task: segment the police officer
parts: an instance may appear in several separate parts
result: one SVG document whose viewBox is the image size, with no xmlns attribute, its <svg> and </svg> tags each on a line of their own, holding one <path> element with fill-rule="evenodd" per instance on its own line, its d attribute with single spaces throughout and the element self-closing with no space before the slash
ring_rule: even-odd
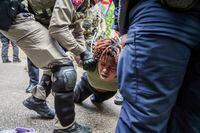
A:
<svg viewBox="0 0 200 133">
<path fill-rule="evenodd" d="M 120 4 L 121 10 L 120 8 L 119 30 L 121 34 L 128 32 L 126 44 L 119 59 L 118 70 L 118 80 L 121 93 L 124 99 L 116 129 L 116 133 L 163 133 L 167 132 L 182 133 L 196 133 L 200 132 L 200 113 L 200 106 L 199 102 L 200 96 L 200 89 L 199 75 L 199 71 L 200 25 L 200 2 L 196 0 L 128 0 L 121 0 Z M 192 66 L 197 63 L 196 67 Z M 168 121 L 170 126 L 168 126 Z"/>
<path fill-rule="evenodd" d="M 79 55 L 83 63 L 83 68 L 86 70 L 92 70 L 94 66 L 92 55 L 86 49 L 82 44 L 84 44 L 84 40 L 80 26 L 81 16 L 78 14 L 83 12 L 92 6 L 96 4 L 99 0 L 79 0 L 81 1 L 74 0 L 70 1 L 52 0 L 44 1 L 28 0 L 29 5 L 30 7 L 29 11 L 23 8 L 22 4 L 17 0 L 8 1 L 4 0 L 0 4 L 0 8 L 1 12 L 0 19 L 0 24 L 1 32 L 7 37 L 18 44 L 18 45 L 27 55 L 30 60 L 37 66 L 42 69 L 46 69 L 45 74 L 52 77 L 52 81 L 51 86 L 52 90 L 55 94 L 55 109 L 58 120 L 55 126 L 54 133 L 69 132 L 91 132 L 89 128 L 79 125 L 75 121 L 75 116 L 73 98 L 73 89 L 75 85 L 76 81 L 76 71 L 75 71 L 71 60 L 62 52 L 60 46 L 54 40 L 58 41 L 61 46 L 77 55 Z M 41 101 L 39 98 L 32 96 L 25 101 L 29 103 L 34 102 L 42 103 L 40 105 L 44 104 L 45 101 Z M 51 17 L 50 27 L 49 25 L 49 31 L 41 24 L 47 24 L 49 21 Z M 28 12 L 31 11 L 32 13 Z"/>
<path fill-rule="evenodd" d="M 86 48 L 89 50 L 91 50 L 91 46 L 90 45 L 96 41 L 96 40 L 100 38 L 104 38 L 106 29 L 106 23 L 103 15 L 99 4 L 96 5 L 88 10 L 87 12 L 87 16 L 86 17 L 82 22 L 82 26 L 84 30 L 83 34 L 86 41 Z"/>
</svg>

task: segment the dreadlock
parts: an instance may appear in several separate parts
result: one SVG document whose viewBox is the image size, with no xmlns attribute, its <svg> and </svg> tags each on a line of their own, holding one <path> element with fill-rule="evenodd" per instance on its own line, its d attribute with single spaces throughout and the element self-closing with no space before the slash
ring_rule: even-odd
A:
<svg viewBox="0 0 200 133">
<path fill-rule="evenodd" d="M 111 39 L 107 39 L 99 40 L 97 41 L 93 50 L 93 52 L 94 56 L 93 54 L 94 59 L 98 62 L 99 61 L 105 61 L 107 58 L 107 56 L 110 56 L 114 58 L 117 65 L 118 59 L 118 57 L 121 51 L 122 47 L 120 44 L 120 43 L 119 39 L 113 38 Z"/>
</svg>

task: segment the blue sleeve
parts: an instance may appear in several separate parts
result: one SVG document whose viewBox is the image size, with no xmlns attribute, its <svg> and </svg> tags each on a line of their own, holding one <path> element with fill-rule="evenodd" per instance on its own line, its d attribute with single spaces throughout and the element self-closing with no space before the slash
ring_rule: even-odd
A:
<svg viewBox="0 0 200 133">
<path fill-rule="evenodd" d="M 118 28 L 118 19 L 119 5 L 119 0 L 113 0 L 114 6 L 115 6 L 114 13 L 114 20 L 112 25 L 112 29 L 116 30 L 116 31 L 120 30 Z"/>
</svg>

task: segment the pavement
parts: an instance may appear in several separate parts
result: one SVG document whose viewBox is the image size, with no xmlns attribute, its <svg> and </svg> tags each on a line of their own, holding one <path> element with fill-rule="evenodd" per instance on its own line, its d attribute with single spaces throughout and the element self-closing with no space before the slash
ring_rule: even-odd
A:
<svg viewBox="0 0 200 133">
<path fill-rule="evenodd" d="M 4 130 L 13 129 L 19 127 L 34 128 L 37 133 L 52 133 L 54 125 L 54 120 L 43 119 L 35 112 L 28 109 L 23 106 L 22 101 L 31 95 L 24 92 L 29 82 L 29 78 L 27 73 L 27 69 L 26 58 L 25 54 L 20 50 L 20 59 L 23 61 L 20 63 L 2 63 L 1 58 L 0 61 L 0 118 L 0 130 Z M 104 102 L 100 105 L 96 106 L 92 104 L 88 98 L 81 104 L 76 104 L 75 106 L 76 116 L 76 120 L 79 124 L 86 125 L 92 128 L 93 133 L 114 133 L 115 128 L 120 110 L 120 106 L 113 104 L 114 97 Z M 54 103 L 53 102 L 53 97 L 54 96 L 50 95 L 47 100 L 51 108 L 53 108 Z M 77 71 L 78 75 L 79 80 L 82 73 L 82 70 L 79 68 Z M 10 61 L 12 59 L 12 51 L 10 47 L 9 52 Z M 1 44 L 0 47 L 1 50 Z"/>
</svg>

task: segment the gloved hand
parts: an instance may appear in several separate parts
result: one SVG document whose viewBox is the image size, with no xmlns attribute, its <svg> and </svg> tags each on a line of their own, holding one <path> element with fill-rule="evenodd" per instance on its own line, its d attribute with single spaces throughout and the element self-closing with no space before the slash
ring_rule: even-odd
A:
<svg viewBox="0 0 200 133">
<path fill-rule="evenodd" d="M 92 53 L 87 50 L 83 52 L 80 54 L 80 56 L 82 63 L 83 69 L 89 71 L 94 71 L 96 67 L 96 63 L 94 59 L 93 60 L 93 56 Z"/>
</svg>

